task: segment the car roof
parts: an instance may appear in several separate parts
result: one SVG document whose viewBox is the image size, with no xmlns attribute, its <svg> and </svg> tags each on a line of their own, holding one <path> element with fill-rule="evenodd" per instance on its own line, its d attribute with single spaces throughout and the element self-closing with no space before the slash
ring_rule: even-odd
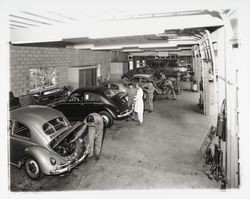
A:
<svg viewBox="0 0 250 199">
<path fill-rule="evenodd" d="M 44 106 L 34 105 L 29 105 L 31 106 L 27 106 L 16 109 L 10 111 L 10 119 L 18 121 L 23 123 L 26 124 L 42 125 L 46 122 L 50 120 L 59 116 L 63 116 L 63 114 L 56 110 L 52 108 Z"/>
<path fill-rule="evenodd" d="M 107 90 L 107 88 L 100 86 L 92 86 L 90 87 L 85 87 L 79 88 L 73 91 L 72 94 L 74 93 L 78 93 L 91 92 L 97 93 L 101 94 L 104 93 L 105 90 Z"/>
</svg>

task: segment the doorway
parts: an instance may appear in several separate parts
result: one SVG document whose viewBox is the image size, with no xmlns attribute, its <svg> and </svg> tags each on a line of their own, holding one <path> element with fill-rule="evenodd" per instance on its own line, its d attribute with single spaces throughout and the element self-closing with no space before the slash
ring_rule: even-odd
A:
<svg viewBox="0 0 250 199">
<path fill-rule="evenodd" d="M 92 86 L 96 86 L 97 84 L 97 68 L 91 68 L 87 69 L 79 69 L 79 88 L 84 87 Z"/>
</svg>

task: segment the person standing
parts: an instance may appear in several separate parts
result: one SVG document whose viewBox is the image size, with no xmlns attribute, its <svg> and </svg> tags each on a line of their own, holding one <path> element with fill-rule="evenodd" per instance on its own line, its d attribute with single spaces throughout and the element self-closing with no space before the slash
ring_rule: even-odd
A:
<svg viewBox="0 0 250 199">
<path fill-rule="evenodd" d="M 91 113 L 86 117 L 85 122 L 87 124 L 88 128 L 88 135 L 90 148 L 89 157 L 90 157 L 94 156 L 95 160 L 99 160 L 103 142 L 104 126 L 104 122 L 102 116 L 97 113 Z"/>
<path fill-rule="evenodd" d="M 144 108 L 143 95 L 143 91 L 141 87 L 140 87 L 138 83 L 136 85 L 137 92 L 135 96 L 135 107 L 134 112 L 138 114 L 137 115 L 139 121 L 139 125 L 142 125 L 143 123 L 143 116 Z"/>
<path fill-rule="evenodd" d="M 168 95 L 167 99 L 171 99 L 170 98 L 171 93 L 173 95 L 173 99 L 176 100 L 176 96 L 173 85 L 172 81 L 167 77 L 165 83 L 166 88 L 168 88 Z"/>
<path fill-rule="evenodd" d="M 176 82 L 178 90 L 178 94 L 182 93 L 181 92 L 181 74 L 179 70 L 178 69 L 176 76 Z"/>
<path fill-rule="evenodd" d="M 134 112 L 135 102 L 134 98 L 135 100 L 136 90 L 131 82 L 130 84 L 129 82 L 128 87 L 128 91 L 127 89 L 128 95 L 128 107 L 133 110 L 132 114 L 130 114 L 130 119 L 134 120 Z M 129 120 L 128 118 L 127 121 Z"/>
<path fill-rule="evenodd" d="M 136 91 L 132 83 L 129 83 L 128 86 L 128 91 L 127 89 L 128 95 L 128 107 L 132 107 L 130 108 L 134 109 L 134 100 L 136 93 Z"/>
<path fill-rule="evenodd" d="M 148 88 L 146 89 L 145 87 L 146 93 L 147 91 L 147 95 L 146 102 L 148 107 L 148 111 L 151 112 L 153 111 L 153 100 L 154 96 L 155 88 L 152 82 L 149 82 Z"/>
<path fill-rule="evenodd" d="M 160 75 L 160 81 L 164 80 L 166 77 L 165 75 L 161 70 Z"/>
</svg>

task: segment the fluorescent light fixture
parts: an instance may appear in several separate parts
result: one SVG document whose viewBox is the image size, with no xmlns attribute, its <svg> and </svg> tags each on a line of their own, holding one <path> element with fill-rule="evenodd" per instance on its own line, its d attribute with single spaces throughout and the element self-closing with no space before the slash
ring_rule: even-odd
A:
<svg viewBox="0 0 250 199">
<path fill-rule="evenodd" d="M 95 45 L 91 44 L 78 44 L 73 46 L 75 47 L 73 48 L 78 49 L 91 49 L 95 47 Z"/>
<path fill-rule="evenodd" d="M 122 50 L 122 52 L 142 52 L 144 50 L 138 49 L 126 49 Z"/>
<path fill-rule="evenodd" d="M 94 47 L 90 49 L 92 50 L 120 50 L 123 48 L 120 46 L 102 46 L 100 47 Z"/>
<path fill-rule="evenodd" d="M 155 48 L 170 47 L 177 47 L 177 44 L 163 43 L 153 43 L 151 44 L 142 44 L 137 47 L 142 48 Z"/>
</svg>

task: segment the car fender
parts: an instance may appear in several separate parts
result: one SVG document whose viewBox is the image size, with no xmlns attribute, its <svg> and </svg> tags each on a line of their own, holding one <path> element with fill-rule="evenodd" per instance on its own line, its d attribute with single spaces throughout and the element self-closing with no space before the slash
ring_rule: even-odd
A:
<svg viewBox="0 0 250 199">
<path fill-rule="evenodd" d="M 117 119 L 117 117 L 116 113 L 115 113 L 110 109 L 111 108 L 105 107 L 103 111 L 106 111 L 110 113 L 114 119 Z"/>
<path fill-rule="evenodd" d="M 61 164 L 67 163 L 66 162 L 66 160 L 65 160 L 54 152 L 49 151 L 49 150 L 44 147 L 38 146 L 29 146 L 31 147 L 27 147 L 24 151 L 23 157 L 33 157 L 38 163 L 40 168 L 43 173 L 49 175 L 50 173 L 50 171 L 54 170 L 54 168 Z M 53 166 L 50 162 L 50 158 L 54 158 L 56 160 L 56 164 L 54 165 Z"/>
</svg>

